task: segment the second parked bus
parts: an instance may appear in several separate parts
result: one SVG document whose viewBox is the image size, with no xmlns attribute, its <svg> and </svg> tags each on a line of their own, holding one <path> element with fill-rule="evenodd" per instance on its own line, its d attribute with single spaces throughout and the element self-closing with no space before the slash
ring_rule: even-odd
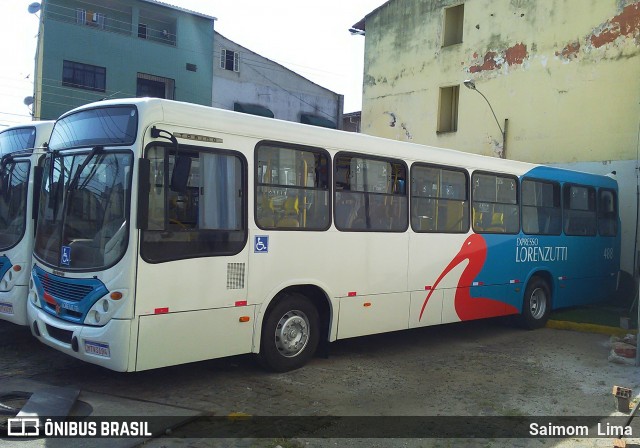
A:
<svg viewBox="0 0 640 448">
<path fill-rule="evenodd" d="M 0 132 L 0 218 L 0 319 L 21 325 L 27 325 L 26 310 L 35 227 L 34 214 L 34 190 L 39 194 L 39 164 L 44 154 L 43 147 L 50 137 L 54 121 L 41 121 L 8 128 Z"/>
</svg>

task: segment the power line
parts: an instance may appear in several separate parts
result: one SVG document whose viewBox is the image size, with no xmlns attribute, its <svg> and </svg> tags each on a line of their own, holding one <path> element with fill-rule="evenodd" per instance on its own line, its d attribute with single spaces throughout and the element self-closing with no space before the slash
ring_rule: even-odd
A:
<svg viewBox="0 0 640 448">
<path fill-rule="evenodd" d="M 30 117 L 30 115 L 19 114 L 7 112 L 1 112 L 0 110 L 0 115 L 8 115 L 22 117 Z"/>
<path fill-rule="evenodd" d="M 268 77 L 261 73 L 256 69 L 250 66 L 251 69 L 261 76 L 262 76 L 274 85 L 282 90 L 291 96 L 297 99 L 301 102 L 310 106 L 322 114 L 334 120 L 333 116 L 328 114 L 322 110 L 321 109 L 317 109 L 315 105 L 309 103 L 298 96 L 295 95 L 272 80 L 268 78 Z"/>
</svg>

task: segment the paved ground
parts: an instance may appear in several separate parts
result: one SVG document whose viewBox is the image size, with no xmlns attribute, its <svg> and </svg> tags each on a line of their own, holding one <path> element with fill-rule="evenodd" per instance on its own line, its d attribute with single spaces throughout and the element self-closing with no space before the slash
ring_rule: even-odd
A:
<svg viewBox="0 0 640 448">
<path fill-rule="evenodd" d="M 640 371 L 636 367 L 611 364 L 607 361 L 607 336 L 546 328 L 530 332 L 494 321 L 450 325 L 347 340 L 332 344 L 329 358 L 315 358 L 306 368 L 284 374 L 267 373 L 256 366 L 249 355 L 130 374 L 115 373 L 65 356 L 37 342 L 26 329 L 0 321 L 0 386 L 27 380 L 37 384 L 77 387 L 90 400 L 109 402 L 116 408 L 125 400 L 130 411 L 150 416 L 154 411 L 150 406 L 165 406 L 189 412 L 225 417 L 235 413 L 266 416 L 384 416 L 394 423 L 393 417 L 430 416 L 608 416 L 616 410 L 611 391 L 613 385 L 623 385 L 640 393 Z M 198 420 L 173 431 L 169 436 L 144 442 L 144 447 L 190 447 L 249 446 L 273 447 L 378 446 L 435 447 L 460 446 L 497 447 L 508 446 L 557 447 L 612 446 L 612 438 L 590 439 L 485 439 L 458 441 L 450 439 L 403 439 L 281 438 L 276 435 L 263 439 L 207 439 L 207 420 Z M 357 420 L 348 420 L 329 424 L 322 436 L 344 434 L 345 426 Z M 632 442 L 640 446 L 640 422 L 637 418 Z M 452 423 L 448 418 L 436 421 L 444 425 Z M 375 426 L 387 419 L 368 421 Z M 99 446 L 87 440 L 85 446 Z M 48 442 L 39 446 L 54 446 Z"/>
</svg>

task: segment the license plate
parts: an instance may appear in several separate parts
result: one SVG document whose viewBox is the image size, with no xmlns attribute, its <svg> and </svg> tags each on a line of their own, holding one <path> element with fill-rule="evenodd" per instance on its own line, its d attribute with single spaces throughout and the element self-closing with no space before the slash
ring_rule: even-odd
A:
<svg viewBox="0 0 640 448">
<path fill-rule="evenodd" d="M 84 348 L 85 346 L 85 352 L 88 354 L 94 355 L 107 358 L 110 358 L 110 352 L 109 345 L 104 343 L 97 342 L 91 341 L 85 341 Z"/>
<path fill-rule="evenodd" d="M 14 314 L 13 309 L 13 305 L 10 303 L 8 303 L 0 302 L 0 313 L 13 315 Z"/>
</svg>

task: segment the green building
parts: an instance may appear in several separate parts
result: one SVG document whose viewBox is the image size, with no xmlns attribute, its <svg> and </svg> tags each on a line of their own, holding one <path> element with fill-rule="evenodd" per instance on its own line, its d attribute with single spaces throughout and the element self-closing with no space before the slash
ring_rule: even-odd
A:
<svg viewBox="0 0 640 448">
<path fill-rule="evenodd" d="M 34 97 L 34 110 L 35 120 L 55 119 L 63 113 L 80 105 L 107 98 L 116 98 L 154 96 L 210 106 L 212 101 L 214 17 L 173 6 L 154 0 L 43 0 L 36 58 Z"/>
</svg>

